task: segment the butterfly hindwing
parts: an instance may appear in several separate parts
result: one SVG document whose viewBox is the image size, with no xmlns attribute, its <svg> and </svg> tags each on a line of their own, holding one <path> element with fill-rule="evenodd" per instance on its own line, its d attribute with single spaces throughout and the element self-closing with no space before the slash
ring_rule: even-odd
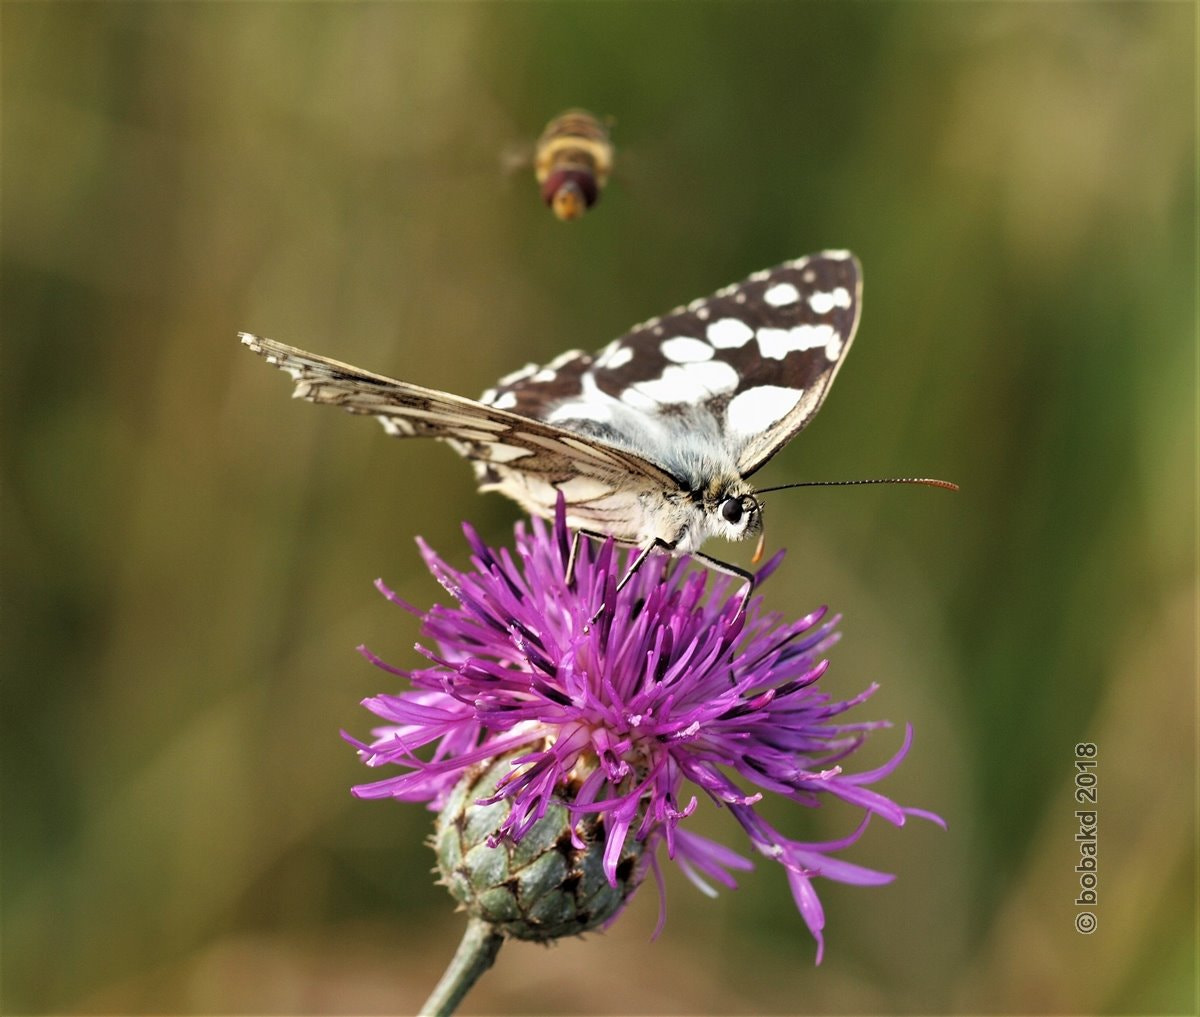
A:
<svg viewBox="0 0 1200 1017">
<path fill-rule="evenodd" d="M 823 401 L 853 339 L 860 310 L 861 274 L 857 260 L 847 252 L 826 252 L 782 264 L 638 326 L 594 355 L 569 352 L 539 370 L 532 365 L 506 378 L 484 396 L 485 403 L 523 415 L 554 422 L 570 421 L 574 430 L 591 420 L 594 436 L 627 449 L 642 450 L 656 418 L 686 412 L 693 417 L 703 411 L 741 477 L 755 472 L 811 420 Z"/>
</svg>

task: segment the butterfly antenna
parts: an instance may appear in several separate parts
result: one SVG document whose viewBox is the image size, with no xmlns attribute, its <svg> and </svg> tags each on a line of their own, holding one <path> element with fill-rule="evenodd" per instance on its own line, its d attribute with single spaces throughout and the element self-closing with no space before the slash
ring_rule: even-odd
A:
<svg viewBox="0 0 1200 1017">
<path fill-rule="evenodd" d="M 758 496 L 767 493 L 803 487 L 851 486 L 881 484 L 907 484 L 929 486 L 954 491 L 961 489 L 955 483 L 938 479 L 905 477 L 906 478 L 880 478 L 828 481 L 813 481 L 799 482 L 756 490 L 753 494 L 760 512 L 764 504 Z M 754 565 L 758 564 L 763 556 L 765 537 L 765 529 L 760 534 L 757 547 L 751 560 Z"/>
<path fill-rule="evenodd" d="M 880 478 L 830 481 L 815 481 L 799 482 L 755 490 L 755 495 L 795 488 L 806 487 L 831 486 L 850 486 L 880 484 L 904 484 L 930 486 L 953 491 L 959 491 L 959 485 L 952 482 L 930 478 L 921 478 L 906 477 L 902 478 Z"/>
</svg>

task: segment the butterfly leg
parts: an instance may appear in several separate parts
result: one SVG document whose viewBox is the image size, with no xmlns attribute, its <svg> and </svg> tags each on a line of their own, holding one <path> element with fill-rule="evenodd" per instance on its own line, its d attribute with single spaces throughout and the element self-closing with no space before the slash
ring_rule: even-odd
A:
<svg viewBox="0 0 1200 1017">
<path fill-rule="evenodd" d="M 616 589 L 617 594 L 625 587 L 649 556 L 656 551 L 661 550 L 669 552 L 675 548 L 675 543 L 666 541 L 656 537 L 653 541 L 640 548 L 636 557 L 624 575 L 618 582 Z M 607 539 L 604 535 L 580 529 L 577 534 L 599 539 Z M 594 624 L 599 618 L 603 612 L 604 606 L 603 602 L 589 621 Z M 572 564 L 574 559 L 574 546 L 572 552 Z"/>
<path fill-rule="evenodd" d="M 575 570 L 580 542 L 584 535 L 582 531 L 576 530 L 573 534 L 569 555 L 564 575 L 566 585 L 567 589 L 573 591 L 575 587 Z"/>
<path fill-rule="evenodd" d="M 699 552 L 692 552 L 690 556 L 701 561 L 709 568 L 719 573 L 744 580 L 746 585 L 735 619 L 739 619 L 745 612 L 755 587 L 755 575 L 751 572 Z"/>
<path fill-rule="evenodd" d="M 584 529 L 574 530 L 569 556 L 565 572 L 565 577 L 567 588 L 574 591 L 575 583 L 575 569 L 578 558 L 578 551 L 582 538 L 587 538 L 602 542 L 608 539 L 608 535 Z"/>
<path fill-rule="evenodd" d="M 637 556 L 616 587 L 616 592 L 619 593 L 633 577 L 651 553 L 660 550 L 669 552 L 675 549 L 675 542 L 668 542 L 656 537 L 653 541 L 640 548 Z"/>
</svg>

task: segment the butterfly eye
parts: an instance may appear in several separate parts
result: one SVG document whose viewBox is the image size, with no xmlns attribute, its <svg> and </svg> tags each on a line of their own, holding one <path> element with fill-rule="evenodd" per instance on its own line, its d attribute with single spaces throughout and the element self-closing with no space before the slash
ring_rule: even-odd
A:
<svg viewBox="0 0 1200 1017">
<path fill-rule="evenodd" d="M 735 525 L 741 521 L 743 513 L 743 506 L 741 498 L 728 498 L 721 504 L 721 514 L 729 523 Z"/>
</svg>

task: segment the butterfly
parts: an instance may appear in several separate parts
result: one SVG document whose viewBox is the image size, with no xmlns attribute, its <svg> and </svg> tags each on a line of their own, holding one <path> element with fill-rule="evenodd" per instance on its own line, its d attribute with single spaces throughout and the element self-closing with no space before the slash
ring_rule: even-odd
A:
<svg viewBox="0 0 1200 1017">
<path fill-rule="evenodd" d="M 473 464 L 480 490 L 503 492 L 532 514 L 552 518 L 560 495 L 565 501 L 567 522 L 574 530 L 639 546 L 622 586 L 653 550 L 690 554 L 725 572 L 753 581 L 751 573 L 698 552 L 710 536 L 739 541 L 762 531 L 761 493 L 748 480 L 812 420 L 825 398 L 853 340 L 860 313 L 862 276 L 858 260 L 847 251 L 827 251 L 781 264 L 635 327 L 593 355 L 570 350 L 541 367 L 531 364 L 503 378 L 477 401 L 381 376 L 248 333 L 239 334 L 243 344 L 294 377 L 296 397 L 375 417 L 391 436 L 441 439 Z M 946 482 L 904 478 L 901 482 L 954 487 Z"/>
</svg>

